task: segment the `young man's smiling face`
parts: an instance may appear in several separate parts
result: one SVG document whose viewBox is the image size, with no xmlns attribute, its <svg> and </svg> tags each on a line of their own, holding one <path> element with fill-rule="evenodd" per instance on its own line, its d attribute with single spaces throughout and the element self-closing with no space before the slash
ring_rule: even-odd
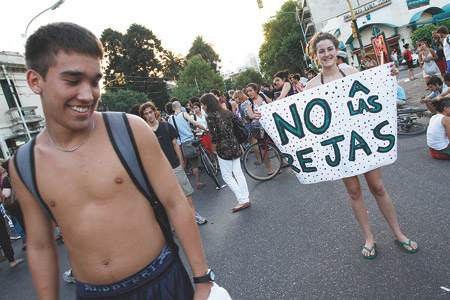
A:
<svg viewBox="0 0 450 300">
<path fill-rule="evenodd" d="M 81 130 L 90 125 L 91 118 L 96 108 L 100 95 L 100 90 L 99 83 L 102 77 L 101 72 L 101 67 L 99 59 L 93 56 L 83 53 L 59 51 L 55 57 L 54 63 L 50 65 L 47 73 L 45 79 L 38 75 L 38 85 L 40 92 L 47 124 L 50 125 L 57 124 L 68 129 L 75 130 Z"/>
</svg>

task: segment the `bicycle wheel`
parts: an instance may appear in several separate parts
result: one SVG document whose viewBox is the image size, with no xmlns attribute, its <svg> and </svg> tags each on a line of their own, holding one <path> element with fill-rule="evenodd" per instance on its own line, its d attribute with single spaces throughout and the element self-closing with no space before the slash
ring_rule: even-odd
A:
<svg viewBox="0 0 450 300">
<path fill-rule="evenodd" d="M 416 135 L 424 133 L 426 130 L 426 125 L 423 124 L 415 121 L 412 122 L 404 123 L 399 122 L 397 127 L 397 131 L 398 135 L 407 135 L 405 136 L 412 135 Z"/>
<path fill-rule="evenodd" d="M 269 180 L 276 176 L 281 169 L 282 165 L 282 155 L 278 148 L 276 148 L 273 144 L 262 142 L 257 142 L 257 143 L 250 145 L 246 150 L 243 157 L 243 162 L 244 168 L 248 175 L 252 178 L 256 180 L 263 181 Z M 271 165 L 275 172 L 268 174 L 266 163 Z"/>
<path fill-rule="evenodd" d="M 214 174 L 217 175 L 219 170 L 219 165 L 217 155 L 213 153 L 211 149 L 209 148 L 204 148 L 205 151 L 209 157 L 210 161 L 211 161 L 212 169 Z"/>
<path fill-rule="evenodd" d="M 203 164 L 205 168 L 207 174 L 212 178 L 218 188 L 220 185 L 216 176 L 217 172 L 217 169 L 214 169 L 213 165 L 208 154 L 204 151 L 202 151 L 201 158 Z"/>
</svg>

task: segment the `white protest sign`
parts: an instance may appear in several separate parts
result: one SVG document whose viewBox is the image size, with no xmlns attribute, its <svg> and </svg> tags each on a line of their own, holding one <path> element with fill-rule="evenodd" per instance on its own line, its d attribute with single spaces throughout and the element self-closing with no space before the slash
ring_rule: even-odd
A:
<svg viewBox="0 0 450 300">
<path fill-rule="evenodd" d="M 343 178 L 361 174 L 377 168 L 394 162 L 397 157 L 397 124 L 396 105 L 397 85 L 395 76 L 390 76 L 390 66 L 386 64 L 375 68 L 354 74 L 272 103 L 258 108 L 262 116 L 260 121 L 267 132 L 290 164 L 301 183 L 313 183 Z"/>
</svg>

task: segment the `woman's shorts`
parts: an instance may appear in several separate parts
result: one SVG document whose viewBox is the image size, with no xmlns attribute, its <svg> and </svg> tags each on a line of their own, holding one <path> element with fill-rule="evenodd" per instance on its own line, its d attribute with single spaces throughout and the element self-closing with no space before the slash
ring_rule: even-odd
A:
<svg viewBox="0 0 450 300">
<path fill-rule="evenodd" d="M 408 69 L 413 69 L 413 62 L 411 59 L 410 61 L 406 61 Z"/>
</svg>

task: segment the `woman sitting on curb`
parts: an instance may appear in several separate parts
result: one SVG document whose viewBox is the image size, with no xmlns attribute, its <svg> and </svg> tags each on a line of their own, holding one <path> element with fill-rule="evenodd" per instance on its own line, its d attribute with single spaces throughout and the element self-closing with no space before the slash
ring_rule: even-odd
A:
<svg viewBox="0 0 450 300">
<path fill-rule="evenodd" d="M 450 159 L 450 102 L 450 98 L 446 97 L 440 100 L 436 100 L 431 103 L 435 106 L 437 113 L 431 117 L 427 131 L 427 144 L 429 148 L 431 156 L 438 159 Z"/>
</svg>

